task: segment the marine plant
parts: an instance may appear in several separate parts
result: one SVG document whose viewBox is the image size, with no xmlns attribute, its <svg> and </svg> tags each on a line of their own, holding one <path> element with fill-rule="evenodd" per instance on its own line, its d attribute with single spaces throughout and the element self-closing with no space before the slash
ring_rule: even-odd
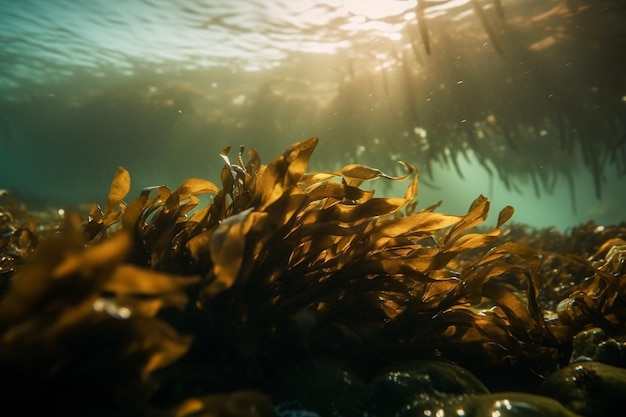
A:
<svg viewBox="0 0 626 417">
<path fill-rule="evenodd" d="M 94 204 L 86 220 L 71 212 L 24 257 L 11 259 L 11 267 L 0 275 L 6 290 L 0 303 L 0 384 L 3 402 L 28 412 L 45 408 L 77 415 L 145 415 L 158 412 L 179 416 L 213 412 L 220 415 L 272 415 L 267 383 L 306 358 L 324 356 L 351 360 L 366 374 L 397 359 L 436 358 L 474 367 L 546 376 L 568 358 L 574 333 L 595 325 L 612 334 L 622 331 L 626 317 L 624 293 L 624 229 L 617 227 L 590 257 L 558 256 L 509 239 L 506 224 L 513 215 L 513 207 L 504 207 L 493 228 L 477 229 L 487 218 L 490 203 L 483 195 L 475 199 L 464 216 L 436 213 L 438 204 L 417 210 L 418 174 L 410 164 L 402 163 L 407 173 L 397 178 L 363 165 L 351 164 L 333 172 L 306 172 L 318 140 L 313 138 L 294 144 L 266 165 L 257 153 L 240 148 L 236 163 L 231 161 L 227 147 L 222 152 L 221 186 L 200 178 L 187 179 L 175 190 L 162 186 L 146 188 L 131 202 L 124 201 L 130 189 L 130 174 L 118 167 L 104 208 Z M 403 197 L 379 197 L 363 183 L 375 180 L 410 181 Z M 2 241 L 2 260 L 16 251 L 24 229 L 13 227 Z"/>
</svg>

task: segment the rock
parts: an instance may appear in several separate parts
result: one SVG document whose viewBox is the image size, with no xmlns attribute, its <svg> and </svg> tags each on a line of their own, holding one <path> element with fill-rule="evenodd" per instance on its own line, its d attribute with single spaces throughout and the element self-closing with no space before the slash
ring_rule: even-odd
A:
<svg viewBox="0 0 626 417">
<path fill-rule="evenodd" d="M 441 361 L 425 361 L 413 361 L 397 364 L 383 371 L 373 378 L 370 384 L 370 388 L 373 401 L 373 414 L 378 417 L 384 417 L 416 415 L 413 411 L 425 404 L 429 404 L 439 408 L 452 399 L 464 398 L 470 395 L 488 393 L 487 388 L 471 373 L 462 367 Z"/>
<path fill-rule="evenodd" d="M 556 400 L 542 396 L 518 392 L 485 394 L 463 397 L 450 401 L 442 407 L 434 407 L 426 405 L 415 409 L 419 413 L 411 414 L 417 416 L 448 417 L 564 417 L 578 417 L 578 415 L 566 408 Z"/>
<path fill-rule="evenodd" d="M 626 369 L 608 365 L 598 362 L 579 362 L 570 365 L 551 374 L 539 387 L 538 393 L 555 399 L 572 411 L 588 417 L 615 415 L 622 415 L 625 407 L 626 391 Z"/>
<path fill-rule="evenodd" d="M 601 362 L 610 365 L 622 367 L 626 367 L 626 343 L 617 341 L 616 339 L 608 337 L 602 328 L 593 328 L 579 333 L 573 339 L 573 350 L 570 359 L 570 363 L 590 361 Z"/>
<path fill-rule="evenodd" d="M 276 408 L 276 415 L 280 417 L 292 416 L 353 417 L 362 417 L 369 407 L 369 394 L 367 384 L 351 371 L 343 361 L 328 359 L 315 359 L 299 365 L 279 376 L 277 381 L 272 389 L 272 395 Z"/>
</svg>

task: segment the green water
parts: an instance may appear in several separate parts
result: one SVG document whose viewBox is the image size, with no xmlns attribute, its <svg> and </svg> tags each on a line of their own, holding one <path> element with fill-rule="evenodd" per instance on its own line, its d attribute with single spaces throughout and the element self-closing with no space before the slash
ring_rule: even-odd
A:
<svg viewBox="0 0 626 417">
<path fill-rule="evenodd" d="M 482 1 L 480 11 L 469 1 L 426 1 L 422 20 L 413 1 L 380 0 L 369 2 L 374 8 L 340 0 L 262 1 L 6 1 L 0 2 L 0 188 L 9 190 L 34 207 L 104 202 L 114 170 L 121 164 L 131 172 L 134 194 L 147 186 L 165 184 L 174 188 L 186 178 L 195 176 L 218 180 L 222 162 L 218 154 L 225 145 L 233 145 L 233 156 L 241 144 L 256 148 L 267 162 L 291 143 L 314 136 L 321 138 L 310 169 L 327 170 L 358 161 L 395 174 L 402 172 L 396 161 L 405 160 L 420 169 L 420 203 L 423 208 L 442 199 L 441 211 L 462 214 L 480 193 L 492 199 L 494 213 L 507 204 L 517 208 L 514 220 L 540 227 L 552 225 L 562 230 L 588 220 L 606 224 L 625 221 L 623 209 L 626 159 L 626 31 L 622 22 L 626 12 L 622 1 L 502 1 L 504 18 L 497 13 L 496 2 Z M 403 194 L 403 185 L 376 185 L 381 194 Z"/>
</svg>

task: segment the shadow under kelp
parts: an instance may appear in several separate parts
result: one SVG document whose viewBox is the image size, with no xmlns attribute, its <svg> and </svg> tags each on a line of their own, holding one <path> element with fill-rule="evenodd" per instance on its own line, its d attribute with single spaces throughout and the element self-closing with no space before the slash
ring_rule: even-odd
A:
<svg viewBox="0 0 626 417">
<path fill-rule="evenodd" d="M 554 246 L 535 249 L 507 238 L 506 222 L 514 215 L 511 206 L 501 210 L 496 226 L 481 232 L 475 228 L 485 221 L 490 202 L 480 195 L 463 216 L 436 213 L 437 205 L 416 210 L 418 179 L 411 165 L 404 164 L 407 174 L 393 178 L 374 168 L 353 163 L 333 172 L 307 172 L 308 161 L 318 142 L 315 138 L 294 144 L 265 166 L 256 152 L 250 150 L 248 163 L 243 161 L 243 147 L 234 163 L 225 148 L 222 153 L 221 187 L 201 178 L 190 178 L 174 190 L 161 186 L 147 188 L 128 204 L 124 200 L 130 188 L 129 172 L 118 168 L 104 208 L 94 205 L 86 222 L 69 213 L 40 244 L 16 226 L 18 215 L 2 217 L 2 285 L 7 289 L 0 303 L 0 361 L 3 404 L 27 411 L 45 409 L 79 415 L 140 415 L 169 408 L 178 417 L 202 410 L 214 410 L 236 399 L 267 409 L 267 398 L 254 393 L 207 399 L 206 395 L 253 388 L 269 393 L 267 382 L 299 363 L 320 356 L 351 360 L 365 376 L 398 359 L 435 358 L 449 360 L 482 372 L 516 373 L 536 382 L 533 376 L 551 373 L 570 356 L 572 335 L 588 327 L 601 327 L 610 335 L 624 331 L 624 229 L 609 227 L 590 257 L 559 255 Z M 399 180 L 411 178 L 403 198 L 381 198 L 360 187 L 373 179 Z M 211 196 L 209 204 L 200 205 L 200 196 Z M 546 294 L 559 298 L 556 304 L 547 302 Z"/>
</svg>

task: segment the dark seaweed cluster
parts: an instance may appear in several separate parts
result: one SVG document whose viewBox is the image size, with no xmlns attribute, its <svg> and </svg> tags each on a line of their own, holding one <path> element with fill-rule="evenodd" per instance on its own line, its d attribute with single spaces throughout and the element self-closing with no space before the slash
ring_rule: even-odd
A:
<svg viewBox="0 0 626 417">
<path fill-rule="evenodd" d="M 280 373 L 312 356 L 348 359 L 367 373 L 398 359 L 437 358 L 456 362 L 471 369 L 546 375 L 569 359 L 573 335 L 586 328 L 599 327 L 613 335 L 623 330 L 626 319 L 625 285 L 626 229 L 624 225 L 601 228 L 587 223 L 566 236 L 550 231 L 529 233 L 522 225 L 505 226 L 514 209 L 503 208 L 494 229 L 478 229 L 488 216 L 489 200 L 479 195 L 464 216 L 436 213 L 437 205 L 419 211 L 415 206 L 419 180 L 412 166 L 404 164 L 408 174 L 396 178 L 364 165 L 350 164 L 335 172 L 307 172 L 308 163 L 318 141 L 314 138 L 293 145 L 265 166 L 254 150 L 245 164 L 243 147 L 233 164 L 227 147 L 222 153 L 221 187 L 203 179 L 191 178 L 174 190 L 161 186 L 148 188 L 128 204 L 124 201 L 130 188 L 129 173 L 118 168 L 104 208 L 94 205 L 86 219 L 71 213 L 45 234 L 33 224 L 17 224 L 10 208 L 2 206 L 0 334 L 0 397 L 4 406 L 29 413 L 43 409 L 68 415 L 272 415 L 267 382 Z M 378 179 L 411 180 L 402 198 L 379 198 L 362 183 Z"/>
<path fill-rule="evenodd" d="M 8 287 L 9 280 L 8 277 L 14 273 L 17 266 L 23 263 L 24 258 L 34 251 L 38 244 L 41 230 L 38 230 L 38 223 L 36 219 L 28 216 L 26 208 L 17 203 L 13 197 L 7 190 L 0 190 L 0 294 L 4 295 Z"/>
</svg>

